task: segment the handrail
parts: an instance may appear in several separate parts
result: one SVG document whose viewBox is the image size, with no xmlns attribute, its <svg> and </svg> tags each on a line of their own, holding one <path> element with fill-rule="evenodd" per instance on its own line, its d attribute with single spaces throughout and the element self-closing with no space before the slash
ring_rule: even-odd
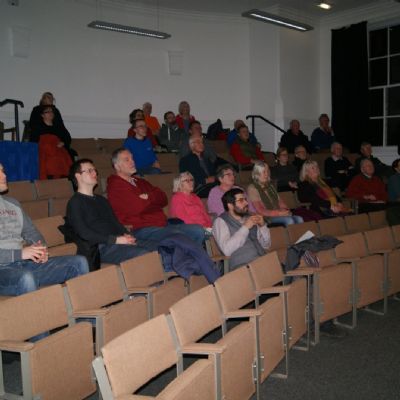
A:
<svg viewBox="0 0 400 400">
<path fill-rule="evenodd" d="M 15 125 L 16 139 L 19 143 L 20 139 L 19 124 L 18 107 L 19 105 L 22 109 L 24 107 L 24 103 L 23 102 L 19 100 L 10 99 L 6 99 L 0 102 L 0 107 L 2 107 L 5 105 L 9 104 L 13 104 L 14 106 L 14 113 Z"/>
<path fill-rule="evenodd" d="M 247 115 L 246 118 L 246 120 L 250 118 L 252 122 L 252 132 L 255 133 L 255 126 L 254 122 L 256 118 L 258 118 L 262 120 L 272 126 L 276 129 L 282 132 L 282 133 L 286 133 L 285 130 L 275 124 L 264 117 L 260 115 Z"/>
</svg>

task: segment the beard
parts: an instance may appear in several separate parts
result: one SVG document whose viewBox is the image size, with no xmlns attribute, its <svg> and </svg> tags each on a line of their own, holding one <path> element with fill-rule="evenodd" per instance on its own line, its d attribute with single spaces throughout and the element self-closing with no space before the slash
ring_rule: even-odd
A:
<svg viewBox="0 0 400 400">
<path fill-rule="evenodd" d="M 244 217 L 249 215 L 249 210 L 248 206 L 247 206 L 242 209 L 238 208 L 235 204 L 234 208 L 234 212 L 237 216 Z"/>
</svg>

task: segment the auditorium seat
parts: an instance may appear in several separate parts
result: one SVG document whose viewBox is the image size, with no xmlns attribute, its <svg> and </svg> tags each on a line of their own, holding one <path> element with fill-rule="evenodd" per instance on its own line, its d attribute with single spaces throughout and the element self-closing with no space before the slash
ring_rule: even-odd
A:
<svg viewBox="0 0 400 400">
<path fill-rule="evenodd" d="M 362 232 L 371 229 L 370 223 L 369 221 L 368 214 L 364 213 L 361 214 L 351 215 L 349 215 L 344 217 L 347 233 L 351 233 Z"/>
<path fill-rule="evenodd" d="M 326 235 L 337 236 L 344 235 L 348 232 L 346 232 L 346 228 L 343 217 L 337 217 L 335 218 L 331 218 L 319 220 L 318 223 L 321 236 L 322 235 Z"/>
<path fill-rule="evenodd" d="M 73 190 L 71 182 L 66 178 L 60 178 L 62 179 L 39 180 L 35 180 L 34 184 L 36 189 L 37 193 L 39 199 L 58 198 L 70 198 L 73 194 Z"/>
<path fill-rule="evenodd" d="M 111 266 L 74 278 L 66 282 L 66 294 L 71 306 L 71 317 L 76 321 L 82 318 L 91 318 L 95 320 L 96 343 L 96 354 L 100 355 L 100 348 L 114 338 L 147 320 L 147 305 L 144 297 L 136 297 L 129 299 L 123 291 L 117 266 L 111 264 Z"/>
<path fill-rule="evenodd" d="M 271 244 L 269 251 L 276 251 L 281 262 L 284 262 L 286 258 L 287 249 L 289 245 L 289 239 L 287 229 L 282 226 L 274 227 L 270 228 Z"/>
<path fill-rule="evenodd" d="M 143 295 L 146 297 L 148 306 L 148 317 L 151 318 L 160 314 L 167 312 L 170 306 L 187 294 L 186 284 L 183 279 L 179 277 L 175 277 L 171 279 L 166 278 L 160 258 L 160 255 L 156 252 L 152 252 L 123 262 L 120 265 L 123 277 L 124 291 L 130 295 Z"/>
<path fill-rule="evenodd" d="M 318 236 L 319 234 L 319 229 L 318 224 L 314 221 L 310 221 L 299 224 L 296 224 L 288 225 L 286 229 L 287 229 L 290 244 L 294 244 L 302 235 L 308 231 L 311 231 L 314 235 Z"/>
<path fill-rule="evenodd" d="M 208 254 L 214 263 L 214 264 L 219 265 L 222 261 L 223 265 L 223 273 L 226 274 L 229 272 L 229 257 L 224 255 L 223 254 L 220 250 L 213 236 L 208 236 L 205 243 L 206 245 L 206 249 Z"/>
<path fill-rule="evenodd" d="M 32 220 L 43 218 L 47 218 L 49 215 L 49 200 L 47 199 L 36 199 L 38 200 L 24 201 L 20 203 L 23 210 Z"/>
<path fill-rule="evenodd" d="M 102 348 L 102 357 L 98 357 L 92 362 L 103 400 L 153 399 L 168 400 L 221 400 L 221 396 L 216 394 L 218 386 L 215 382 L 214 365 L 211 359 L 204 359 L 196 361 L 185 370 L 179 370 L 177 377 L 171 382 L 156 396 L 135 395 L 134 393 L 152 379 L 179 362 L 173 339 L 165 315 L 160 315 L 126 332 L 113 340 Z"/>
<path fill-rule="evenodd" d="M 300 206 L 299 201 L 298 203 L 297 198 L 295 195 L 292 191 L 286 191 L 284 192 L 279 192 L 279 195 L 281 199 L 282 199 L 289 209 L 294 209 Z"/>
<path fill-rule="evenodd" d="M 215 343 L 205 343 L 200 341 L 204 336 L 218 328 L 223 328 L 225 321 L 222 316 L 217 297 L 213 286 L 209 285 L 180 300 L 169 309 L 179 344 L 179 353 L 181 365 L 184 354 L 200 354 L 198 355 L 221 353 L 221 376 L 222 398 L 233 400 L 244 400 L 249 399 L 256 389 L 253 379 L 253 367 L 255 360 L 254 337 L 255 333 L 252 324 L 247 321 L 240 323 L 227 332 L 223 331 L 223 337 Z"/>
<path fill-rule="evenodd" d="M 93 349 L 92 328 L 89 323 L 84 322 L 68 327 L 68 316 L 61 285 L 54 285 L 26 294 L 8 299 L 0 302 L 0 351 L 8 351 L 20 354 L 23 397 L 7 393 L 0 396 L 7 399 L 25 399 L 62 400 L 83 399 L 95 392 L 96 387 L 92 377 L 91 364 L 93 357 Z M 55 332 L 35 341 L 28 341 L 32 337 L 55 330 Z M 3 382 L 2 374 L 0 388 Z"/>
<path fill-rule="evenodd" d="M 7 196 L 9 196 L 16 199 L 20 202 L 31 201 L 37 199 L 37 195 L 35 187 L 32 182 L 28 181 L 18 181 L 14 182 L 8 182 L 8 189 Z"/>
<path fill-rule="evenodd" d="M 369 220 L 371 228 L 378 228 L 383 227 L 388 225 L 387 219 L 386 218 L 386 214 L 385 210 L 381 210 L 381 211 L 368 212 Z"/>
<path fill-rule="evenodd" d="M 112 155 L 113 151 L 119 148 L 123 147 L 123 143 L 125 139 L 126 138 L 99 138 L 97 141 L 99 148 L 105 153 L 109 154 L 111 159 L 111 153 Z"/>
<path fill-rule="evenodd" d="M 92 153 L 99 152 L 100 151 L 97 139 L 91 138 L 73 138 L 71 142 L 71 148 L 73 148 L 78 154 L 79 158 L 86 158 L 86 154 L 90 154 Z"/>
</svg>

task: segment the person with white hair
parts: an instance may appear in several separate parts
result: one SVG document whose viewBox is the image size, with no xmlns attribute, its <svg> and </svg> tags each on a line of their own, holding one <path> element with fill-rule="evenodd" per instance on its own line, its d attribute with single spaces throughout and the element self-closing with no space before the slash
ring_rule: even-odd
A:
<svg viewBox="0 0 400 400">
<path fill-rule="evenodd" d="M 204 204 L 198 196 L 193 193 L 194 187 L 194 178 L 190 172 L 185 171 L 179 174 L 180 175 L 173 180 L 173 191 L 174 193 L 171 199 L 169 211 L 170 217 L 179 218 L 187 224 L 197 224 L 202 226 L 205 228 L 211 228 L 212 224 L 211 219 L 205 208 Z"/>
<path fill-rule="evenodd" d="M 269 166 L 265 162 L 257 161 L 254 165 L 252 172 L 252 178 L 253 182 L 248 187 L 247 192 L 249 200 L 251 201 L 257 213 L 266 218 L 269 223 L 278 224 L 282 224 L 286 226 L 292 224 L 300 223 L 304 222 L 302 217 L 294 215 L 279 195 L 273 184 L 271 182 Z"/>
<path fill-rule="evenodd" d="M 340 142 L 334 142 L 331 146 L 331 156 L 325 159 L 324 165 L 325 169 L 325 176 L 329 179 L 330 187 L 336 187 L 343 191 L 346 189 L 351 179 L 354 175 L 354 168 L 350 161 L 343 154 L 343 148 Z"/>
</svg>

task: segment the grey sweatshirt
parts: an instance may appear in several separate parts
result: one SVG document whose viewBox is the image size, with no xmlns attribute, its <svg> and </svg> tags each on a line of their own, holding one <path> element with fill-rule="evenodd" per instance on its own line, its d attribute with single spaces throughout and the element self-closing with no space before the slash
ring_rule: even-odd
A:
<svg viewBox="0 0 400 400">
<path fill-rule="evenodd" d="M 22 259 L 22 249 L 24 242 L 32 244 L 40 240 L 44 244 L 46 244 L 43 237 L 34 226 L 30 218 L 23 211 L 18 201 L 12 198 L 0 195 L 0 264 L 8 264 Z"/>
</svg>

